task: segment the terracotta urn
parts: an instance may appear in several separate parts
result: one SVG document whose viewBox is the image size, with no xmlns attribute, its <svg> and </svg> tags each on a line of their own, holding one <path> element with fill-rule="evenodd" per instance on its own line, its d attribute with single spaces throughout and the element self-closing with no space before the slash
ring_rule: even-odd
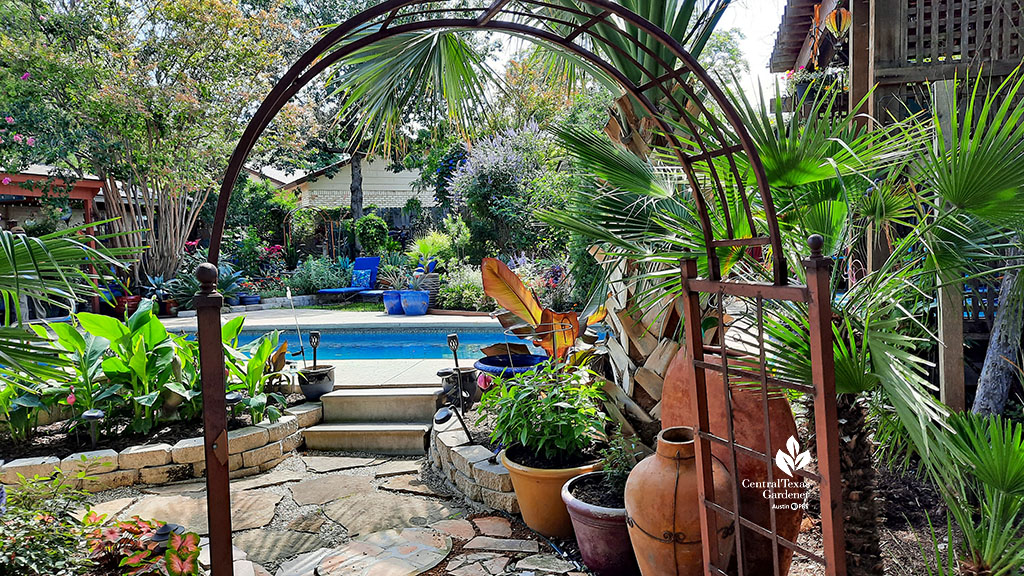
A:
<svg viewBox="0 0 1024 576">
<path fill-rule="evenodd" d="M 639 463 L 630 474 L 626 485 L 625 502 L 629 534 L 642 576 L 702 576 L 704 572 L 693 429 L 685 427 L 666 428 L 658 435 L 656 453 Z M 733 550 L 733 529 L 728 519 L 719 516 L 718 527 L 720 566 L 727 566 Z M 715 494 L 730 494 L 732 490 L 730 475 L 722 462 L 712 459 Z"/>
<path fill-rule="evenodd" d="M 665 374 L 662 404 L 662 423 L 664 427 L 696 425 L 693 403 L 693 384 L 690 380 L 686 350 L 681 349 L 673 359 Z M 762 390 L 748 383 L 734 384 L 730 386 L 736 444 L 765 451 L 765 429 Z M 737 459 L 741 509 L 744 517 L 770 530 L 772 500 L 765 498 L 764 489 L 753 487 L 756 483 L 769 481 L 768 469 L 766 463 L 738 451 Z M 800 439 L 790 403 L 782 392 L 769 390 L 768 408 L 770 425 L 770 457 L 774 460 L 777 451 L 784 448 L 791 437 Z M 708 392 L 709 422 L 712 433 L 724 438 L 729 435 L 723 381 L 720 371 L 705 370 L 705 379 Z M 778 534 L 792 542 L 797 540 L 803 515 L 802 500 L 777 498 L 775 518 Z M 744 566 L 767 566 L 767 573 L 772 573 L 773 554 L 770 541 L 745 528 L 743 534 Z M 779 574 L 787 575 L 792 559 L 792 550 L 779 545 Z M 712 454 L 730 469 L 732 461 L 727 446 L 714 443 Z M 748 358 L 732 358 L 735 364 L 753 362 Z M 777 482 L 782 473 L 776 466 L 773 476 Z M 756 360 L 750 366 L 756 368 Z M 745 481 L 749 487 L 743 487 Z"/>
<path fill-rule="evenodd" d="M 561 495 L 563 485 L 569 480 L 584 473 L 592 472 L 600 468 L 600 462 L 572 468 L 552 469 L 533 468 L 510 460 L 506 451 L 501 451 L 501 463 L 509 470 L 510 476 L 524 522 L 531 528 L 544 536 L 558 538 L 572 538 L 574 533 L 571 518 Z"/>
</svg>

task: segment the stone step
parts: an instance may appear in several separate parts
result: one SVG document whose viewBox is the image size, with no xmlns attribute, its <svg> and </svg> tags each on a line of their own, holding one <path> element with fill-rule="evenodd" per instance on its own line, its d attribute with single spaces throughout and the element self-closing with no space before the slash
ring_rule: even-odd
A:
<svg viewBox="0 0 1024 576">
<path fill-rule="evenodd" d="M 336 390 L 323 396 L 324 423 L 393 422 L 415 422 L 432 423 L 435 412 L 441 405 L 443 393 L 441 387 L 419 387 L 415 388 L 360 388 Z"/>
<path fill-rule="evenodd" d="M 334 390 L 373 389 L 398 389 L 421 388 L 430 388 L 441 389 L 442 384 L 439 378 L 437 382 L 418 383 L 398 381 L 391 381 L 379 383 L 356 383 L 346 382 L 342 383 L 336 382 L 334 386 Z"/>
<path fill-rule="evenodd" d="M 430 425 L 417 423 L 342 423 L 320 424 L 303 430 L 307 450 L 356 451 L 395 455 L 422 455 L 426 453 L 427 441 Z"/>
</svg>

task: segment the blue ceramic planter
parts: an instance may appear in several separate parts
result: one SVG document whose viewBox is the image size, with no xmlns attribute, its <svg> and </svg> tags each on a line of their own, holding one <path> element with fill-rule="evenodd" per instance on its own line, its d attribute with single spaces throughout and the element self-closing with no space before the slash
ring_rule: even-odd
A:
<svg viewBox="0 0 1024 576">
<path fill-rule="evenodd" d="M 408 290 L 406 291 L 401 291 L 401 304 L 406 316 L 410 316 L 425 315 L 429 306 L 429 292 L 424 290 Z"/>
<path fill-rule="evenodd" d="M 478 370 L 493 376 L 510 376 L 527 372 L 531 370 L 537 365 L 549 359 L 547 356 L 539 355 L 532 355 L 514 354 L 512 355 L 500 355 L 481 358 L 475 362 L 474 367 Z"/>
<path fill-rule="evenodd" d="M 238 299 L 240 305 L 255 305 L 261 303 L 261 296 L 257 294 L 253 295 L 245 294 L 247 295 L 240 295 Z"/>
<path fill-rule="evenodd" d="M 401 291 L 395 290 L 388 290 L 383 292 L 382 297 L 386 312 L 389 315 L 400 315 L 405 314 L 402 303 L 401 295 Z"/>
</svg>

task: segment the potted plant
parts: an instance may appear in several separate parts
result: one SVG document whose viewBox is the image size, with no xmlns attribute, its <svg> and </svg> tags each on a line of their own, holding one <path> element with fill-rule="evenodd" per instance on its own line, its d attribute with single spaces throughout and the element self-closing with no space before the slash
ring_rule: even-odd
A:
<svg viewBox="0 0 1024 576">
<path fill-rule="evenodd" d="M 625 506 L 625 486 L 630 472 L 637 463 L 637 457 L 643 454 L 636 438 L 620 436 L 614 438 L 602 453 L 602 470 L 583 474 L 569 480 L 562 487 L 561 496 L 571 518 L 580 552 L 585 564 L 596 576 L 629 576 L 640 574 L 629 536 Z"/>
<path fill-rule="evenodd" d="M 239 297 L 238 295 L 239 305 L 247 306 L 259 304 L 261 301 L 261 297 L 258 293 L 258 289 L 254 282 L 250 281 L 241 282 Z"/>
<path fill-rule="evenodd" d="M 409 285 L 410 276 L 403 266 L 391 264 L 386 264 L 381 267 L 378 276 L 378 280 L 382 286 L 389 288 L 383 292 L 382 297 L 386 312 L 390 315 L 401 315 L 405 313 L 401 300 L 401 294 L 404 287 Z"/>
<path fill-rule="evenodd" d="M 552 361 L 538 366 L 535 370 L 508 379 L 496 377 L 490 389 L 484 394 L 480 405 L 482 421 L 490 417 L 493 421 L 492 441 L 506 448 L 501 453 L 501 461 L 509 471 L 524 521 L 530 527 L 545 536 L 567 538 L 573 535 L 572 523 L 561 495 L 562 486 L 571 478 L 599 469 L 596 446 L 605 436 L 603 427 L 607 416 L 601 410 L 603 396 L 590 371 L 571 367 Z"/>
<path fill-rule="evenodd" d="M 429 307 L 429 300 L 430 296 L 429 291 L 422 289 L 427 276 L 426 274 L 414 274 L 409 283 L 409 290 L 405 290 L 401 291 L 400 296 L 401 304 L 405 314 L 409 316 L 425 315 Z"/>
<path fill-rule="evenodd" d="M 334 387 L 334 366 L 329 365 L 323 366 L 317 366 L 317 351 L 320 341 L 320 331 L 311 331 L 309 335 L 309 342 L 313 352 L 313 366 L 305 367 L 298 371 L 298 380 L 300 389 L 308 401 L 318 401 L 325 394 L 332 392 Z"/>
</svg>

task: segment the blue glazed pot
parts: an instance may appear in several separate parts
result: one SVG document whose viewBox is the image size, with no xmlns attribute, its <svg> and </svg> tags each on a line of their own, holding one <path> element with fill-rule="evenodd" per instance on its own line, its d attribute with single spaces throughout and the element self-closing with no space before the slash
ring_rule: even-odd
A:
<svg viewBox="0 0 1024 576">
<path fill-rule="evenodd" d="M 239 304 L 239 297 L 226 297 L 225 300 L 225 304 L 228 306 L 238 306 Z"/>
<path fill-rule="evenodd" d="M 382 297 L 386 312 L 389 315 L 400 315 L 405 314 L 402 303 L 401 296 L 401 291 L 395 290 L 388 290 L 383 292 Z"/>
<path fill-rule="evenodd" d="M 429 292 L 424 290 L 409 290 L 400 292 L 401 304 L 405 314 L 410 316 L 425 315 L 429 306 Z"/>
<path fill-rule="evenodd" d="M 514 354 L 510 356 L 506 354 L 481 358 L 475 362 L 474 367 L 480 371 L 495 376 L 510 376 L 527 372 L 533 370 L 534 367 L 549 359 L 547 356 L 526 354 Z"/>
<path fill-rule="evenodd" d="M 239 305 L 255 305 L 261 303 L 261 296 L 257 294 L 255 295 L 243 295 L 239 296 Z"/>
</svg>

